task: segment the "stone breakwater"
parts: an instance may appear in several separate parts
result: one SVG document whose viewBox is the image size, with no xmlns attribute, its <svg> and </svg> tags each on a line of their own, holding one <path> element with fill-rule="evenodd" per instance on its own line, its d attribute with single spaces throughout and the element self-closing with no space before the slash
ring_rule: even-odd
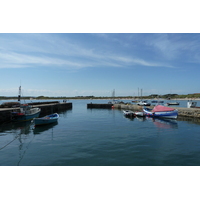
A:
<svg viewBox="0 0 200 200">
<path fill-rule="evenodd" d="M 177 109 L 178 111 L 178 116 L 188 117 L 199 118 L 200 118 L 200 108 L 186 108 L 176 107 L 172 107 L 170 108 Z M 118 109 L 127 110 L 138 111 L 142 111 L 143 107 L 141 106 L 135 105 L 117 104 L 113 104 L 114 108 Z M 148 108 L 153 108 L 153 106 L 148 106 Z"/>
<path fill-rule="evenodd" d="M 50 114 L 56 112 L 60 112 L 68 109 L 72 109 L 72 103 L 59 103 L 55 102 L 47 103 L 45 101 L 45 104 L 41 103 L 36 105 L 31 105 L 34 107 L 42 108 L 41 109 L 40 117 L 46 115 L 46 114 Z M 11 120 L 11 112 L 19 112 L 20 110 L 19 106 L 18 108 L 0 108 L 0 124 L 6 122 L 10 122 Z"/>
</svg>

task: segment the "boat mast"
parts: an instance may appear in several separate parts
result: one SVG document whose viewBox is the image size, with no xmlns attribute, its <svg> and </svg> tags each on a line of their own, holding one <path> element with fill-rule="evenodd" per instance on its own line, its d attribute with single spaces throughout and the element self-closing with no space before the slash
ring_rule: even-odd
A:
<svg viewBox="0 0 200 200">
<path fill-rule="evenodd" d="M 19 90 L 18 101 L 20 101 L 21 97 L 21 86 L 20 84 Z"/>
</svg>

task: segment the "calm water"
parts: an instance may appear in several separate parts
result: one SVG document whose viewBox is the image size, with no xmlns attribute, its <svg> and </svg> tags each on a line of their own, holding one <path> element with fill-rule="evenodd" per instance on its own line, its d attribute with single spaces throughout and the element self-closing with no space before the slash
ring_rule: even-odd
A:
<svg viewBox="0 0 200 200">
<path fill-rule="evenodd" d="M 0 166 L 15 166 L 19 165 L 24 166 L 92 166 L 171 166 L 200 165 L 200 122 L 189 119 L 181 119 L 170 121 L 158 120 L 135 118 L 133 119 L 125 118 L 121 110 L 109 109 L 87 109 L 87 105 L 91 100 L 74 100 L 73 102 L 73 109 L 59 113 L 60 117 L 57 124 L 43 126 L 36 128 L 30 123 L 13 123 L 0 125 Z M 107 103 L 107 101 L 93 100 L 92 103 Z"/>
</svg>

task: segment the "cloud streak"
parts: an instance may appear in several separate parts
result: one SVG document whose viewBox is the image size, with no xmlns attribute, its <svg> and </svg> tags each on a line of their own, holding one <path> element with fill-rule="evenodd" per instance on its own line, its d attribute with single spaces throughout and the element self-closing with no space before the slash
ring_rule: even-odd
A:
<svg viewBox="0 0 200 200">
<path fill-rule="evenodd" d="M 163 64 L 159 62 L 152 61 L 142 58 L 128 55 L 124 55 L 124 53 L 115 52 L 111 52 L 105 48 L 103 49 L 94 46 L 91 48 L 85 46 L 84 44 L 78 43 L 73 39 L 60 37 L 60 35 L 38 34 L 28 34 L 23 35 L 17 35 L 16 39 L 13 34 L 11 40 L 5 39 L 0 40 L 2 44 L 0 52 L 0 68 L 18 68 L 43 66 L 44 67 L 59 67 L 67 69 L 80 69 L 90 67 L 129 67 L 133 66 L 135 67 L 139 66 L 150 67 L 172 67 L 172 66 Z M 165 41 L 161 43 L 160 38 L 156 43 L 155 47 L 165 51 L 169 45 Z M 107 39 L 107 35 L 101 35 L 102 37 Z"/>
</svg>

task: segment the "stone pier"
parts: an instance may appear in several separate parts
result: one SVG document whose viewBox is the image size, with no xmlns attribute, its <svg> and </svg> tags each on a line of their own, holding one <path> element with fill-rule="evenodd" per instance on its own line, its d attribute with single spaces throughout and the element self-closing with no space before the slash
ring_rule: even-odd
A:
<svg viewBox="0 0 200 200">
<path fill-rule="evenodd" d="M 189 117 L 191 117 L 200 118 L 200 108 L 189 108 L 175 107 L 171 107 L 169 108 L 177 109 L 178 111 L 178 116 Z M 129 104 L 131 105 L 119 104 L 113 104 L 114 108 L 119 109 L 125 110 L 142 111 L 143 107 L 141 106 L 135 105 Z M 153 106 L 148 106 L 148 108 L 153 108 Z"/>
</svg>

